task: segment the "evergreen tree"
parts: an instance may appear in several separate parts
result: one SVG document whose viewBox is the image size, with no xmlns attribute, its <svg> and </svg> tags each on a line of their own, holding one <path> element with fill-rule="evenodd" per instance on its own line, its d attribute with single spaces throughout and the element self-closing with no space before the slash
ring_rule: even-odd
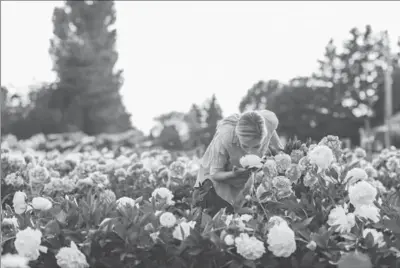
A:
<svg viewBox="0 0 400 268">
<path fill-rule="evenodd" d="M 113 70 L 119 56 L 115 49 L 117 33 L 113 26 L 117 18 L 113 1 L 78 1 L 66 0 L 64 7 L 55 8 L 53 15 L 54 31 L 54 37 L 51 41 L 50 51 L 54 64 L 54 69 L 58 76 L 58 86 L 53 95 L 53 105 L 58 105 L 62 110 L 65 125 L 69 123 L 76 125 L 82 130 L 89 134 L 122 132 L 131 128 L 130 116 L 126 111 L 121 99 L 119 91 L 122 84 L 122 70 Z"/>
<path fill-rule="evenodd" d="M 206 113 L 205 124 L 206 122 L 206 132 L 205 130 L 206 135 L 206 139 L 207 145 L 210 143 L 216 131 L 216 128 L 219 121 L 223 118 L 222 111 L 222 110 L 216 98 L 215 94 L 213 94 L 208 104 L 205 109 Z"/>
</svg>

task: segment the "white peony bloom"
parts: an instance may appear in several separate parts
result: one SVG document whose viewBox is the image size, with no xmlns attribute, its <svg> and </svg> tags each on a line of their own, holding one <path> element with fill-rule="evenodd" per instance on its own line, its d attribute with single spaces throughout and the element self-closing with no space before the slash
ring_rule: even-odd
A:
<svg viewBox="0 0 400 268">
<path fill-rule="evenodd" d="M 2 224 L 8 226 L 6 225 L 10 225 L 14 227 L 14 228 L 18 228 L 19 226 L 18 219 L 14 216 L 11 218 L 4 218 L 2 222 Z"/>
<path fill-rule="evenodd" d="M 169 228 L 174 226 L 176 223 L 176 217 L 170 212 L 164 212 L 160 217 L 160 222 L 162 226 L 167 227 Z"/>
<path fill-rule="evenodd" d="M 255 260 L 261 258 L 265 251 L 264 243 L 253 236 L 251 237 L 246 233 L 242 233 L 237 237 L 235 239 L 235 243 L 237 251 L 237 253 L 244 257 L 246 259 L 251 260 Z"/>
<path fill-rule="evenodd" d="M 231 213 L 230 215 L 226 215 L 225 221 L 225 225 L 228 226 L 232 223 L 233 219 L 233 215 Z"/>
<path fill-rule="evenodd" d="M 327 220 L 328 225 L 332 226 L 337 226 L 336 232 L 337 231 L 341 233 L 348 233 L 355 225 L 355 218 L 353 213 L 350 213 L 346 214 L 346 210 L 341 206 L 337 206 L 331 210 Z"/>
<path fill-rule="evenodd" d="M 252 168 L 256 167 L 257 168 L 261 168 L 263 164 L 261 163 L 261 159 L 259 156 L 251 154 L 247 155 L 246 155 L 240 158 L 240 163 L 242 167 L 247 168 Z"/>
<path fill-rule="evenodd" d="M 16 234 L 16 238 L 14 244 L 18 254 L 32 261 L 37 260 L 40 254 L 39 251 L 41 242 L 42 234 L 40 230 L 33 229 L 29 227 L 25 229 L 20 231 Z"/>
<path fill-rule="evenodd" d="M 52 202 L 49 200 L 45 198 L 41 197 L 34 197 L 32 201 L 32 205 L 34 209 L 45 211 L 51 209 L 52 207 Z"/>
<path fill-rule="evenodd" d="M 384 246 L 387 243 L 384 240 L 384 238 L 383 233 L 376 230 L 376 229 L 367 228 L 363 230 L 363 237 L 366 238 L 368 234 L 371 234 L 373 236 L 374 240 L 374 245 L 377 245 L 379 248 Z"/>
<path fill-rule="evenodd" d="M 267 243 L 269 244 L 268 249 L 277 257 L 288 257 L 296 251 L 295 235 L 292 229 L 286 224 L 280 223 L 281 224 L 276 224 L 269 230 L 268 235 Z"/>
<path fill-rule="evenodd" d="M 159 235 L 159 231 L 155 232 L 154 232 L 150 234 L 150 236 L 154 243 L 157 241 Z"/>
<path fill-rule="evenodd" d="M 235 241 L 235 239 L 233 235 L 229 234 L 224 237 L 224 241 L 226 245 L 230 246 L 234 245 Z"/>
<path fill-rule="evenodd" d="M 253 216 L 248 214 L 244 214 L 240 216 L 240 220 L 246 222 L 250 221 L 253 217 Z"/>
<path fill-rule="evenodd" d="M 195 221 L 191 221 L 189 222 L 182 222 L 176 226 L 172 234 L 174 238 L 182 241 L 187 238 L 190 234 L 191 229 L 192 229 L 195 227 L 196 223 Z"/>
<path fill-rule="evenodd" d="M 358 206 L 365 205 L 372 205 L 376 197 L 377 193 L 377 189 L 369 183 L 365 181 L 361 181 L 349 187 L 348 193 L 349 195 L 350 203 L 354 205 L 353 206 L 357 208 Z"/>
<path fill-rule="evenodd" d="M 27 204 L 26 201 L 27 197 L 25 193 L 20 191 L 16 191 L 13 198 L 13 204 L 14 210 L 16 214 L 21 214 L 25 212 L 27 208 Z"/>
<path fill-rule="evenodd" d="M 358 181 L 366 180 L 368 179 L 368 175 L 366 171 L 364 169 L 360 168 L 353 168 L 346 174 L 345 181 L 343 182 L 350 184 L 348 185 L 352 185 L 354 184 Z"/>
<path fill-rule="evenodd" d="M 271 179 L 279 175 L 278 174 L 277 164 L 274 159 L 267 159 L 264 164 L 263 167 L 263 171 L 265 178 Z"/>
<path fill-rule="evenodd" d="M 318 145 L 310 151 L 308 155 L 311 164 L 315 164 L 318 168 L 318 172 L 320 172 L 327 169 L 333 162 L 335 158 L 332 151 L 328 146 L 322 145 Z"/>
<path fill-rule="evenodd" d="M 375 205 L 371 204 L 372 205 L 361 205 L 356 207 L 354 213 L 357 216 L 361 218 L 367 219 L 372 221 L 375 223 L 379 222 L 380 218 L 380 210 Z"/>
<path fill-rule="evenodd" d="M 164 187 L 159 187 L 161 188 L 156 188 L 152 193 L 152 198 L 155 198 L 155 200 L 159 200 L 160 199 L 164 201 L 169 205 L 174 205 L 175 203 L 172 199 L 174 198 L 173 194 L 169 189 Z"/>
<path fill-rule="evenodd" d="M 77 248 L 76 244 L 72 241 L 70 247 L 62 247 L 59 251 L 55 257 L 56 257 L 58 266 L 62 268 L 82 268 L 89 267 L 89 264 L 87 263 L 86 256 Z"/>
<path fill-rule="evenodd" d="M 282 153 L 275 155 L 274 160 L 275 160 L 278 173 L 285 173 L 286 170 L 290 167 L 291 163 L 291 158 L 289 155 Z"/>
<path fill-rule="evenodd" d="M 17 254 L 6 254 L 1 256 L 1 268 L 29 268 L 28 262 L 30 261 L 26 258 Z"/>
<path fill-rule="evenodd" d="M 359 147 L 355 149 L 354 152 L 355 157 L 359 159 L 363 159 L 367 156 L 366 151 L 362 148 Z"/>
<path fill-rule="evenodd" d="M 135 205 L 138 209 L 139 205 L 137 204 L 136 204 L 135 200 L 131 198 L 127 197 L 120 197 L 116 202 L 118 211 L 126 207 L 127 206 L 131 207 L 135 207 Z"/>
<path fill-rule="evenodd" d="M 276 225 L 285 224 L 287 225 L 287 221 L 281 217 L 279 216 L 273 216 L 269 219 L 268 224 L 272 226 Z"/>
</svg>

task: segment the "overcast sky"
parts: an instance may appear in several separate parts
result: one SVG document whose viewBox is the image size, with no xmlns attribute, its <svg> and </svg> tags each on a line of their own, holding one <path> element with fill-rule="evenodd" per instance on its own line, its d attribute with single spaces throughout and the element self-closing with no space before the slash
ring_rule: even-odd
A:
<svg viewBox="0 0 400 268">
<path fill-rule="evenodd" d="M 133 124 L 146 132 L 154 125 L 153 118 L 158 115 L 173 110 L 185 112 L 189 109 L 192 103 L 201 103 L 215 93 L 226 116 L 237 111 L 240 100 L 251 86 L 260 80 L 277 79 L 284 81 L 296 76 L 309 74 L 315 70 L 317 59 L 322 57 L 325 46 L 331 37 L 340 42 L 346 38 L 350 29 L 354 26 L 362 27 L 366 24 L 371 24 L 374 30 L 388 30 L 394 45 L 400 33 L 400 1 L 372 1 L 300 2 L 244 1 L 240 2 L 190 1 L 174 2 L 120 1 L 116 3 L 119 59 L 117 66 L 124 69 L 125 82 L 121 92 L 125 104 L 132 115 Z M 28 85 L 43 81 L 52 81 L 55 77 L 51 70 L 52 66 L 48 51 L 53 26 L 51 20 L 53 9 L 60 1 L 24 2 L 1 1 L 1 84 L 16 87 L 19 92 L 26 92 Z"/>
</svg>

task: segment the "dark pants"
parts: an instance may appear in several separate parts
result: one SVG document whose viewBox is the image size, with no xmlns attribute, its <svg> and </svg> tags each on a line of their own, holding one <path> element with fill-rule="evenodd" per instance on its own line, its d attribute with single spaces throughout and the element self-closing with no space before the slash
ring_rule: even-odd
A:
<svg viewBox="0 0 400 268">
<path fill-rule="evenodd" d="M 213 184 L 210 179 L 206 179 L 200 186 L 195 188 L 193 194 L 193 204 L 195 207 L 199 207 L 203 208 L 205 213 L 209 214 L 212 217 L 220 211 L 220 209 L 226 208 L 226 214 L 233 214 L 234 210 L 231 204 L 219 196 L 216 192 Z"/>
</svg>

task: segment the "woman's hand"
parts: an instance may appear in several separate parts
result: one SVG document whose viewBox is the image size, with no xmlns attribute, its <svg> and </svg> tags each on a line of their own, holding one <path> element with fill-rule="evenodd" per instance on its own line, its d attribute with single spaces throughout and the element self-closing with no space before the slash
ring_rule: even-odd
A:
<svg viewBox="0 0 400 268">
<path fill-rule="evenodd" d="M 251 170 L 246 169 L 242 168 L 234 167 L 232 171 L 233 173 L 232 179 L 226 180 L 226 184 L 227 183 L 236 188 L 243 188 L 246 183 L 248 180 L 251 174 Z"/>
<path fill-rule="evenodd" d="M 248 179 L 251 174 L 251 170 L 249 169 L 242 168 L 234 166 L 232 172 L 233 170 L 233 177 L 236 178 L 240 177 L 241 178 L 246 178 L 246 180 Z"/>
</svg>

